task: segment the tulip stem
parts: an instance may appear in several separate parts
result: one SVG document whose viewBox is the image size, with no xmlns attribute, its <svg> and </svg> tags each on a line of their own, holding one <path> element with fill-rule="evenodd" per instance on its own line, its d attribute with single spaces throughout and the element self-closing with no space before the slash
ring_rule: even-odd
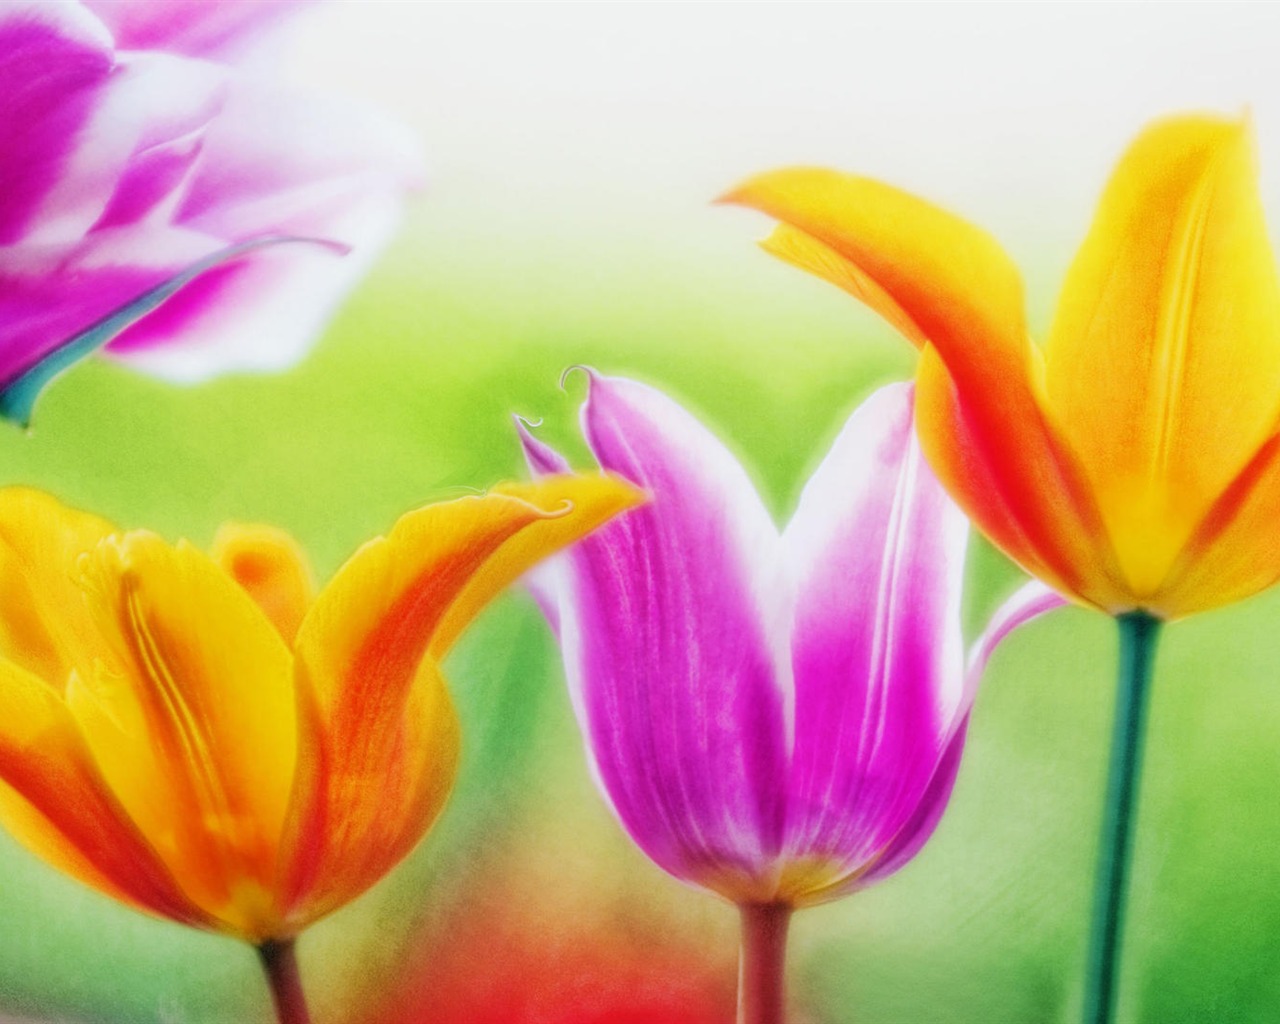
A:
<svg viewBox="0 0 1280 1024">
<path fill-rule="evenodd" d="M 1149 691 L 1161 621 L 1144 612 L 1136 611 L 1117 617 L 1120 635 L 1120 660 L 1116 710 L 1096 881 L 1083 1017 L 1084 1024 L 1109 1024 L 1113 1020 L 1116 998 L 1116 979 L 1120 958 L 1122 931 Z"/>
<path fill-rule="evenodd" d="M 783 903 L 754 904 L 740 905 L 742 938 L 739 977 L 738 1024 L 785 1024 L 785 961 L 787 933 L 792 907 Z"/>
<path fill-rule="evenodd" d="M 310 1017 L 301 984 L 295 949 L 295 938 L 270 940 L 261 944 L 257 948 L 270 988 L 278 1020 L 282 1024 L 310 1024 Z"/>
</svg>

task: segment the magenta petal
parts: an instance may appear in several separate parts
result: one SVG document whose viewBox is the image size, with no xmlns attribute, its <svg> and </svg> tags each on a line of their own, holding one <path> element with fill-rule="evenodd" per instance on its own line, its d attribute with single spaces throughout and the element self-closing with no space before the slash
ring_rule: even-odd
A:
<svg viewBox="0 0 1280 1024">
<path fill-rule="evenodd" d="M 83 126 L 100 102 L 114 62 L 110 40 L 93 17 L 74 5 L 32 2 L 10 2 L 0 9 L 0 243 L 14 242 L 26 231 L 49 191 L 59 179 Z"/>
<path fill-rule="evenodd" d="M 783 809 L 780 778 L 785 771 L 784 700 L 777 675 L 774 639 L 783 608 L 775 574 L 777 534 L 745 472 L 723 445 L 683 409 L 650 387 L 624 380 L 594 377 L 584 415 L 586 437 L 601 465 L 646 489 L 652 500 L 593 534 L 568 553 L 556 584 L 566 669 L 597 778 L 628 832 L 653 860 L 675 876 L 723 891 L 766 878 L 780 845 Z"/>
<path fill-rule="evenodd" d="M 853 880 L 848 886 L 826 895 L 834 896 L 875 884 L 899 870 L 917 855 L 932 835 L 941 819 L 952 793 L 960 765 L 969 722 L 966 716 L 949 742 L 934 774 L 910 817 L 890 843 L 880 853 L 872 868 Z"/>
<path fill-rule="evenodd" d="M 968 531 L 966 521 L 924 463 L 913 431 L 911 387 L 895 384 L 876 393 L 856 411 L 804 491 L 797 513 L 783 536 L 797 596 L 792 648 L 796 693 L 794 759 L 788 811 L 788 850 L 792 855 L 829 859 L 853 872 L 874 859 L 914 815 L 964 715 L 960 599 Z"/>
</svg>

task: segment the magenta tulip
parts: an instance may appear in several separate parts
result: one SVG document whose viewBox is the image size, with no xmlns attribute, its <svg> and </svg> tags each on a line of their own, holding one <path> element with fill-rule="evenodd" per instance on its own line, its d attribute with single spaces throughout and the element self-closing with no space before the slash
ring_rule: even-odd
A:
<svg viewBox="0 0 1280 1024">
<path fill-rule="evenodd" d="M 855 412 L 804 490 L 792 522 L 780 535 L 743 468 L 718 439 L 671 399 L 640 383 L 594 375 L 582 419 L 586 441 L 602 467 L 646 489 L 652 499 L 578 544 L 536 576 L 533 587 L 561 642 L 569 685 L 593 772 L 626 832 L 656 864 L 679 879 L 718 894 L 743 909 L 742 1020 L 764 1023 L 783 1019 L 782 959 L 790 911 L 842 896 L 882 880 L 909 862 L 935 830 L 955 781 L 975 690 L 989 654 L 1013 628 L 1063 601 L 1039 583 L 1028 583 L 1001 608 L 966 657 L 961 634 L 960 603 L 968 526 L 921 458 L 913 430 L 911 386 L 886 386 Z M 524 431 L 525 454 L 536 474 L 562 471 L 565 460 Z"/>
<path fill-rule="evenodd" d="M 170 380 L 193 381 L 227 369 L 277 369 L 295 361 L 391 231 L 404 190 L 417 176 L 417 151 L 402 129 L 350 104 L 297 92 L 257 67 L 250 73 L 225 62 L 286 14 L 291 4 L 216 4 L 174 0 L 84 4 L 15 0 L 0 9 L 0 413 L 24 422 L 42 385 L 69 362 L 109 340 L 111 353 Z M 322 240 L 332 245 L 282 244 L 297 239 Z M 344 260 L 332 249 L 353 250 Z"/>
</svg>

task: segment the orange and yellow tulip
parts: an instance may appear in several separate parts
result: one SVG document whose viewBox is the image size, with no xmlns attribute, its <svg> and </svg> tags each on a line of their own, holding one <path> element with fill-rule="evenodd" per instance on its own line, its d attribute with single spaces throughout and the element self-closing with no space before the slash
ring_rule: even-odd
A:
<svg viewBox="0 0 1280 1024">
<path fill-rule="evenodd" d="M 921 349 L 916 413 L 924 452 L 949 491 L 987 536 L 1025 569 L 1081 602 L 1117 615 L 1139 610 L 1166 621 L 1244 598 L 1280 579 L 1280 547 L 1274 533 L 1280 514 L 1280 290 L 1258 193 L 1250 132 L 1245 122 L 1206 116 L 1184 116 L 1155 122 L 1124 155 L 1105 192 L 1095 221 L 1068 274 L 1047 342 L 1041 347 L 1028 340 L 1020 276 L 991 236 L 940 208 L 875 180 L 826 170 L 801 168 L 765 173 L 742 184 L 725 198 L 768 213 L 782 222 L 764 248 L 852 292 Z"/>
<path fill-rule="evenodd" d="M 264 946 L 286 942 L 309 924 L 362 893 L 404 857 L 433 823 L 450 789 L 458 760 L 459 727 L 439 664 L 461 631 L 489 600 L 530 566 L 639 500 L 639 492 L 617 479 L 599 475 L 561 477 L 428 506 L 403 516 L 388 536 L 363 545 L 316 596 L 304 555 L 290 537 L 266 527 L 224 526 L 210 555 L 144 531 L 123 533 L 100 518 L 68 508 L 38 491 L 14 488 L 0 492 L 0 818 L 25 846 L 79 880 L 140 910 Z"/>
</svg>

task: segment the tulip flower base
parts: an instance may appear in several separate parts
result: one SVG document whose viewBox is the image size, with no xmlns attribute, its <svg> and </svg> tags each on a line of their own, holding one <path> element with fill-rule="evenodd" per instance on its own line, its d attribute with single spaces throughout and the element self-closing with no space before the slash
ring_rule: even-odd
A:
<svg viewBox="0 0 1280 1024">
<path fill-rule="evenodd" d="M 1113 1018 L 1125 903 L 1150 682 L 1161 621 L 1140 610 L 1118 617 L 1120 636 L 1120 661 L 1116 709 L 1098 866 L 1083 1018 L 1084 1024 L 1109 1024 Z"/>
<path fill-rule="evenodd" d="M 296 955 L 294 938 L 278 941 L 270 941 L 256 947 L 267 978 L 273 1001 L 280 1024 L 310 1024 L 310 1017 L 301 984 Z"/>
</svg>

